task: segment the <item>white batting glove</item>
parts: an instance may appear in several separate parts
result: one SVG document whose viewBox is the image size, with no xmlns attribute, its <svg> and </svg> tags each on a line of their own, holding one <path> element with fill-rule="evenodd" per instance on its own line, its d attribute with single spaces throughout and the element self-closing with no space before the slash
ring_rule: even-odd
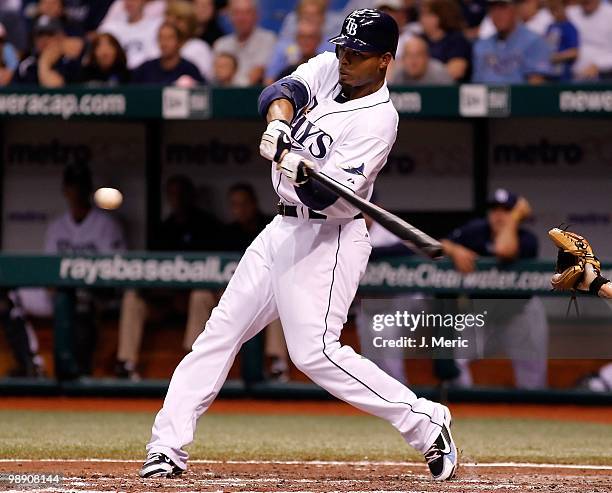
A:
<svg viewBox="0 0 612 493">
<path fill-rule="evenodd" d="M 285 154 L 281 161 L 276 166 L 281 173 L 288 178 L 291 183 L 298 186 L 308 182 L 307 170 L 305 168 L 315 169 L 315 164 L 311 161 L 304 158 L 297 154 L 289 152 L 290 153 Z"/>
<path fill-rule="evenodd" d="M 280 162 L 284 155 L 285 154 L 291 151 L 291 129 L 287 122 L 282 120 L 273 120 L 268 125 L 262 136 L 259 147 L 261 156 L 268 160 L 273 161 L 276 163 Z"/>
</svg>

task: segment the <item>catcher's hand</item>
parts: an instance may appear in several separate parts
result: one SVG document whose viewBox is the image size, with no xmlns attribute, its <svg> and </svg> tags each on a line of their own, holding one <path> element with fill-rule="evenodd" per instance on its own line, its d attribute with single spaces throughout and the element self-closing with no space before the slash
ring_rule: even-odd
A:
<svg viewBox="0 0 612 493">
<path fill-rule="evenodd" d="M 583 237 L 575 233 L 557 228 L 553 228 L 548 233 L 553 243 L 559 248 L 555 272 L 551 280 L 551 284 L 555 290 L 575 290 L 588 293 L 592 283 L 599 275 L 601 264 L 595 255 L 589 242 Z"/>
</svg>

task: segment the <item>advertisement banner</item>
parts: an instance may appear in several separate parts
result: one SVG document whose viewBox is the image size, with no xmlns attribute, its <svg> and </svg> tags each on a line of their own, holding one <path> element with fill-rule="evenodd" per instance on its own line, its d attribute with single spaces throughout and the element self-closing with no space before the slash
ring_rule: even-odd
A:
<svg viewBox="0 0 612 493">
<path fill-rule="evenodd" d="M 115 286 L 178 287 L 192 288 L 199 286 L 224 287 L 232 276 L 241 254 L 229 253 L 159 253 L 131 252 L 123 255 L 91 256 L 0 255 L 0 286 L 90 286 L 94 287 Z M 551 295 L 550 280 L 554 267 L 553 262 L 539 261 L 520 261 L 505 267 L 488 260 L 479 261 L 475 272 L 465 275 L 455 271 L 450 261 L 427 262 L 409 257 L 380 258 L 370 262 L 360 284 L 362 290 L 369 293 L 470 293 L 487 294 L 493 297 L 500 295 L 529 296 L 534 294 Z M 612 264 L 603 264 L 602 275 L 612 278 Z"/>
</svg>

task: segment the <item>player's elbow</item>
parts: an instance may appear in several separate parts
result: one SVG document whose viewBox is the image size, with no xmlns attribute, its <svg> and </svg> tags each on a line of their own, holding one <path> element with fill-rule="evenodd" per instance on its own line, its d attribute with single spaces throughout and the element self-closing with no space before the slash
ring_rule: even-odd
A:
<svg viewBox="0 0 612 493">
<path fill-rule="evenodd" d="M 260 116 L 265 117 L 272 102 L 279 99 L 287 99 L 292 105 L 295 112 L 304 107 L 308 102 L 308 92 L 305 86 L 298 81 L 288 78 L 280 80 L 265 88 L 260 95 L 258 101 L 258 109 Z"/>
</svg>

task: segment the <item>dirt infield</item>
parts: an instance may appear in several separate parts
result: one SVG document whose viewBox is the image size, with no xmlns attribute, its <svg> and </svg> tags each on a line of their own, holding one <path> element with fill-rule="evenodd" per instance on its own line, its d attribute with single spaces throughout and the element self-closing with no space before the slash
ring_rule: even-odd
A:
<svg viewBox="0 0 612 493">
<path fill-rule="evenodd" d="M 40 473 L 62 473 L 61 483 L 37 490 L 58 493 L 127 491 L 132 492 L 189 492 L 196 491 L 277 492 L 397 492 L 471 492 L 494 491 L 499 493 L 531 491 L 578 492 L 612 492 L 612 470 L 546 467 L 495 467 L 470 464 L 462 467 L 456 479 L 445 483 L 437 483 L 428 478 L 425 466 L 416 464 L 349 462 L 345 463 L 331 462 L 214 462 L 193 464 L 181 478 L 140 480 L 137 476 L 138 462 L 90 462 L 82 461 L 58 462 L 24 462 L 0 463 L 0 472 L 25 474 Z M 3 481 L 0 485 L 0 489 L 18 491 L 23 489 Z"/>
<path fill-rule="evenodd" d="M 11 484 L 7 479 L 6 474 L 59 474 L 62 478 L 59 484 L 53 483 L 35 490 L 48 493 L 132 491 L 137 492 L 190 492 L 201 491 L 272 492 L 376 492 L 384 493 L 400 491 L 415 492 L 465 492 L 470 493 L 488 491 L 503 492 L 612 492 L 612 465 L 603 466 L 542 464 L 475 464 L 472 457 L 464 457 L 457 479 L 443 484 L 432 482 L 424 463 L 326 461 L 192 460 L 189 469 L 182 477 L 170 480 L 141 480 L 136 476 L 141 463 L 137 460 L 95 459 L 75 460 L 25 460 L 33 455 L 12 455 L 16 460 L 0 459 L 0 491 L 24 491 L 23 485 Z M 452 404 L 453 416 L 461 418 L 531 418 L 550 421 L 575 421 L 607 424 L 612 423 L 611 408 L 573 406 Z M 0 402 L 0 410 L 68 411 L 83 412 L 156 412 L 163 402 L 159 399 L 57 398 L 2 398 Z M 297 413 L 307 415 L 359 415 L 359 411 L 341 402 L 218 400 L 210 409 L 211 414 L 291 415 Z M 236 457 L 229 453 L 218 458 Z M 138 458 L 131 454 L 123 456 Z"/>
</svg>

